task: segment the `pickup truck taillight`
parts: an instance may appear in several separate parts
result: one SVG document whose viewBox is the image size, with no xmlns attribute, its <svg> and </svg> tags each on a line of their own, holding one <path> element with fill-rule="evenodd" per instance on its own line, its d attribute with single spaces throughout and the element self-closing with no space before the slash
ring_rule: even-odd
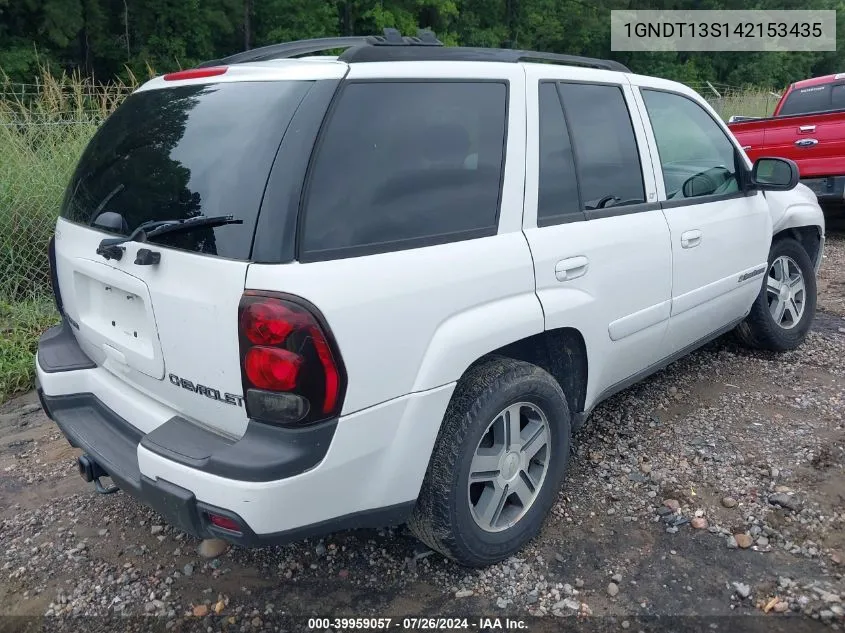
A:
<svg viewBox="0 0 845 633">
<path fill-rule="evenodd" d="M 301 425 L 314 423 L 337 416 L 341 409 L 345 387 L 345 375 L 339 353 L 324 320 L 314 307 L 299 298 L 277 293 L 246 291 L 240 300 L 238 318 L 241 368 L 247 414 L 250 418 L 269 423 L 287 425 Z"/>
</svg>

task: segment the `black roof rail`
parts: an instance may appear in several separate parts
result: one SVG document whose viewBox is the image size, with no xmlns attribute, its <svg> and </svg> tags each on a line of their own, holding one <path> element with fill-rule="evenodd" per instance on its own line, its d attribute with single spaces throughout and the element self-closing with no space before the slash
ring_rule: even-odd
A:
<svg viewBox="0 0 845 633">
<path fill-rule="evenodd" d="M 337 49 L 347 49 L 338 59 L 350 63 L 389 61 L 447 61 L 548 62 L 566 65 L 581 66 L 630 73 L 630 69 L 617 61 L 553 53 L 510 49 L 458 47 L 444 47 L 431 30 L 419 30 L 416 37 L 402 36 L 398 30 L 386 27 L 382 36 L 358 36 L 309 39 L 271 45 L 254 49 L 219 59 L 202 62 L 198 67 L 205 67 L 289 58 Z"/>
<path fill-rule="evenodd" d="M 220 65 L 227 65 L 275 59 L 280 59 L 315 53 L 334 49 L 368 45 L 368 38 L 363 36 L 354 36 L 352 37 L 318 38 L 275 44 L 253 49 L 222 58 L 208 61 L 199 64 L 199 68 Z"/>
<path fill-rule="evenodd" d="M 417 37 L 403 37 L 397 29 L 385 28 L 383 36 L 357 36 L 309 39 L 270 45 L 238 53 L 227 57 L 203 62 L 198 67 L 205 67 L 289 58 L 337 49 L 346 49 L 365 46 L 443 46 L 442 42 L 436 39 L 432 31 L 419 29 Z"/>
<path fill-rule="evenodd" d="M 412 47 L 377 47 L 363 46 L 349 49 L 340 56 L 339 60 L 349 63 L 356 63 L 390 61 L 484 61 L 517 63 L 522 62 L 546 62 L 564 65 L 580 66 L 629 73 L 630 69 L 617 61 L 553 53 L 510 49 L 455 47 L 426 48 Z"/>
</svg>

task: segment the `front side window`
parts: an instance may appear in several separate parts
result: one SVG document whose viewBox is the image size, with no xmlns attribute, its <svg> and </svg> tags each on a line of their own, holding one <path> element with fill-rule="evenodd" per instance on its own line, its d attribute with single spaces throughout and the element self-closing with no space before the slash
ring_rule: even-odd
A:
<svg viewBox="0 0 845 633">
<path fill-rule="evenodd" d="M 659 91 L 643 89 L 642 93 L 657 145 L 668 201 L 717 195 L 730 195 L 740 191 L 737 169 L 737 151 L 725 132 L 701 106 L 690 99 L 680 95 Z"/>
<path fill-rule="evenodd" d="M 490 235 L 496 232 L 504 157 L 508 90 L 505 82 L 423 81 L 352 82 L 345 86 L 318 145 L 305 199 L 300 258 L 306 261 L 392 251 Z"/>
<path fill-rule="evenodd" d="M 587 211 L 644 203 L 645 197 L 640 159 L 633 128 L 626 103 L 620 87 L 612 85 L 561 83 L 559 85 L 574 150 L 583 209 Z"/>
</svg>

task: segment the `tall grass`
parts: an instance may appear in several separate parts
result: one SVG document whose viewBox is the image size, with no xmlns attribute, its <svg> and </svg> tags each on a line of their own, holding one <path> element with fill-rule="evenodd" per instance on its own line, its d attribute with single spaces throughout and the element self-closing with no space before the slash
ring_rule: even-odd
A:
<svg viewBox="0 0 845 633">
<path fill-rule="evenodd" d="M 31 91 L 19 95 L 6 80 L 0 86 L 0 110 L 0 296 L 16 302 L 49 292 L 49 271 L 44 249 L 54 226 L 63 192 L 78 158 L 99 124 L 116 106 L 126 91 L 125 86 L 98 86 L 85 82 L 77 76 L 54 76 L 45 72 Z"/>
<path fill-rule="evenodd" d="M 740 90 L 732 89 L 721 91 L 719 98 L 714 94 L 703 89 L 699 89 L 702 94 L 726 122 L 731 116 L 739 115 L 753 117 L 766 117 L 771 116 L 780 97 L 771 91 L 755 89 L 744 89 Z"/>
<path fill-rule="evenodd" d="M 16 392 L 31 387 L 33 375 L 33 356 L 38 336 L 57 319 L 50 296 L 50 276 L 46 247 L 54 228 L 64 190 L 78 159 L 100 122 L 116 107 L 132 87 L 121 84 L 97 85 L 72 75 L 53 75 L 45 71 L 34 84 L 23 90 L 12 84 L 0 73 L 0 403 Z"/>
</svg>

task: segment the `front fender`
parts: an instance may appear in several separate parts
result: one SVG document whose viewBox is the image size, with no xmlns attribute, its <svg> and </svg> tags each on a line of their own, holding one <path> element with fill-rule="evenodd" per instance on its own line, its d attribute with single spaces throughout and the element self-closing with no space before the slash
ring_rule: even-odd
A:
<svg viewBox="0 0 845 633">
<path fill-rule="evenodd" d="M 807 227 L 814 227 L 818 230 L 820 239 L 823 247 L 825 232 L 825 221 L 823 212 L 814 193 L 805 185 L 799 183 L 792 191 L 767 191 L 765 195 L 772 218 L 773 236 L 786 230 Z M 823 248 L 820 247 L 814 264 L 817 272 L 821 262 Z"/>
</svg>

